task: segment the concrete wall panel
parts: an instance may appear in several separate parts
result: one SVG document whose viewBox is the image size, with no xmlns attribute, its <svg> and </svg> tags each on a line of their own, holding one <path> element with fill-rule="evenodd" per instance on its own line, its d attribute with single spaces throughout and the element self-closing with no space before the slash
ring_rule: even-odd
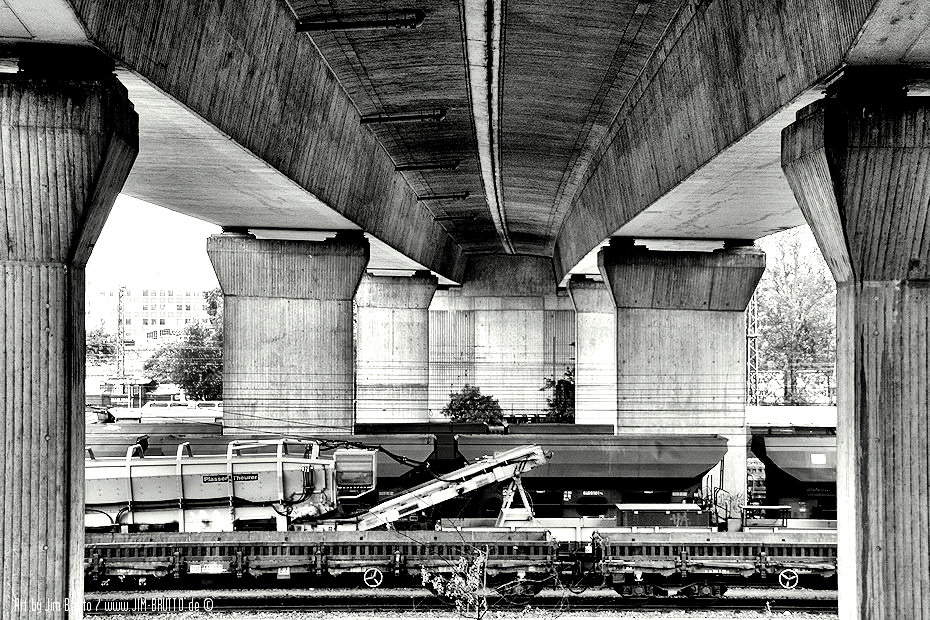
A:
<svg viewBox="0 0 930 620">
<path fill-rule="evenodd" d="M 597 282 L 573 279 L 568 282 L 568 290 L 573 303 L 576 328 L 576 364 L 575 368 L 576 398 L 576 423 L 617 425 L 617 399 L 616 308 L 607 286 L 602 282 Z"/>
<path fill-rule="evenodd" d="M 429 305 L 437 285 L 436 277 L 422 272 L 411 277 L 386 277 L 364 276 L 356 296 L 356 364 L 357 393 L 356 420 L 360 422 L 417 422 L 429 420 Z"/>
<path fill-rule="evenodd" d="M 551 260 L 543 258 L 526 256 L 472 257 L 463 287 L 437 292 L 430 308 L 431 369 L 430 414 L 436 417 L 448 401 L 449 391 L 457 391 L 467 382 L 498 399 L 506 415 L 537 416 L 544 414 L 548 391 L 541 391 L 546 377 L 561 376 L 566 367 L 573 366 L 575 338 L 571 302 L 565 294 L 556 294 Z"/>
</svg>

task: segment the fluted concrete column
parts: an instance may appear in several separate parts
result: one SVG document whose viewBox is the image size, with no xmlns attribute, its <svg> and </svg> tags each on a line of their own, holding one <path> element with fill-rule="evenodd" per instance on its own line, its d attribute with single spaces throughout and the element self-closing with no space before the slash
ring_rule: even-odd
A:
<svg viewBox="0 0 930 620">
<path fill-rule="evenodd" d="M 259 240 L 247 236 L 227 234 L 210 236 L 206 247 L 224 294 L 224 432 L 229 433 L 268 431 L 298 435 L 352 433 L 355 397 L 352 300 L 369 259 L 369 245 L 360 232 L 341 232 L 335 237 L 324 242 Z"/>
<path fill-rule="evenodd" d="M 782 135 L 782 166 L 837 283 L 838 485 L 840 617 L 877 619 L 930 618 L 930 480 L 927 473 L 930 466 L 930 336 L 930 133 L 930 98 L 904 97 L 878 102 L 826 99 L 804 108 Z M 862 95 L 876 96 L 870 86 L 860 85 Z"/>
<path fill-rule="evenodd" d="M 437 278 L 428 272 L 418 272 L 411 277 L 377 276 L 365 275 L 356 294 L 356 373 L 357 395 L 356 421 L 361 422 L 420 422 L 429 420 L 428 394 L 429 362 L 429 306 L 437 286 Z"/>
<path fill-rule="evenodd" d="M 42 72 L 0 75 L 0 267 L 0 368 L 0 530 L 0 618 L 37 617 L 80 617 L 83 586 L 84 420 L 84 269 L 92 248 L 138 151 L 138 120 L 125 92 L 105 66 L 96 74 L 64 80 Z M 35 604 L 44 612 L 31 612 Z"/>
<path fill-rule="evenodd" d="M 602 282 L 573 277 L 568 284 L 568 291 L 574 307 L 576 339 L 575 402 L 576 424 L 607 424 L 617 427 L 617 408 L 616 307 L 607 286 Z"/>
<path fill-rule="evenodd" d="M 745 500 L 746 475 L 745 374 L 745 310 L 764 269 L 764 254 L 754 246 L 722 250 L 711 253 L 650 251 L 624 239 L 615 239 L 598 255 L 599 269 L 616 304 L 617 362 L 617 425 L 619 433 L 714 433 L 728 437 L 728 449 L 724 462 L 721 486 L 734 497 Z"/>
</svg>

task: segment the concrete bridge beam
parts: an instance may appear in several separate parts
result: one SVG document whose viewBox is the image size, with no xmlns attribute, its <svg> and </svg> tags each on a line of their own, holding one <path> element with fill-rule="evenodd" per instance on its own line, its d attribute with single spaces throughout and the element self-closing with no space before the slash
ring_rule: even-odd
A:
<svg viewBox="0 0 930 620">
<path fill-rule="evenodd" d="M 745 500 L 746 474 L 745 381 L 745 310 L 765 267 L 764 253 L 753 247 L 726 249 L 713 252 L 659 252 L 632 245 L 632 240 L 616 238 L 598 256 L 598 265 L 616 306 L 617 388 L 617 427 L 620 434 L 681 433 L 714 433 L 728 437 L 728 449 L 722 472 L 722 486 L 735 498 Z"/>
<path fill-rule="evenodd" d="M 80 72 L 65 79 L 55 66 L 68 61 L 60 57 L 49 65 L 21 62 L 21 72 L 0 77 L 0 240 L 0 451 L 0 618 L 31 616 L 80 618 L 83 588 L 84 396 L 85 365 L 84 269 L 92 249 L 138 151 L 138 118 L 124 91 L 112 75 L 112 67 L 96 65 L 78 52 L 86 62 Z"/>
<path fill-rule="evenodd" d="M 250 236 L 225 233 L 208 238 L 207 250 L 224 294 L 224 426 L 228 434 L 258 430 L 290 434 L 344 434 L 353 432 L 354 408 L 353 298 L 369 259 L 369 245 L 361 233 L 347 231 L 323 242 L 256 239 Z"/>
<path fill-rule="evenodd" d="M 357 398 L 356 421 L 361 422 L 423 422 L 429 420 L 429 306 L 437 286 L 437 278 L 428 272 L 418 272 L 410 277 L 364 275 L 356 295 L 356 370 Z"/>
<path fill-rule="evenodd" d="M 842 88 L 844 96 L 822 100 L 804 108 L 782 135 L 782 167 L 837 282 L 838 478 L 840 618 L 930 618 L 930 588 L 928 572 L 930 517 L 930 434 L 926 431 L 930 413 L 930 337 L 930 167 L 930 97 L 905 97 L 903 89 L 887 88 L 877 100 L 874 86 L 859 84 L 859 88 Z"/>
</svg>

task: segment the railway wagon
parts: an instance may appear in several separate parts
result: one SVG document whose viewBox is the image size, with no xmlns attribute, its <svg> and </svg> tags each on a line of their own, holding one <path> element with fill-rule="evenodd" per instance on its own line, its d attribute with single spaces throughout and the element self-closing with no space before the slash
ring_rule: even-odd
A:
<svg viewBox="0 0 930 620">
<path fill-rule="evenodd" d="M 767 429 L 753 432 L 751 450 L 764 463 L 765 479 L 765 504 L 790 506 L 790 518 L 797 519 L 835 520 L 837 507 L 836 437 L 834 432 L 827 430 L 819 432 L 790 432 L 786 430 Z"/>
<path fill-rule="evenodd" d="M 706 533 L 682 532 L 625 533 L 606 530 L 599 533 L 602 550 L 602 574 L 615 590 L 627 597 L 656 596 L 720 597 L 729 585 L 776 584 L 789 590 L 801 585 L 807 587 L 832 587 L 837 572 L 836 532 L 824 531 L 762 532 L 758 531 Z"/>
<path fill-rule="evenodd" d="M 293 587 L 346 586 L 421 585 L 424 572 L 448 576 L 457 570 L 462 558 L 472 558 L 479 552 L 485 554 L 488 584 L 499 587 L 523 581 L 539 582 L 551 573 L 559 549 L 544 531 L 476 532 L 316 531 L 312 532 L 247 532 L 196 533 L 159 532 L 142 534 L 88 533 L 85 546 L 85 581 L 88 589 L 190 585 L 203 580 L 222 580 L 233 586 L 255 585 L 268 581 Z"/>
<path fill-rule="evenodd" d="M 660 503 L 695 499 L 700 494 L 702 477 L 722 460 L 726 451 L 726 440 L 716 435 L 680 435 L 676 436 L 587 434 L 583 432 L 530 433 L 531 424 L 506 435 L 456 435 L 456 444 L 460 453 L 469 460 L 528 442 L 537 443 L 553 455 L 547 463 L 523 476 L 523 484 L 530 496 L 538 517 L 616 517 L 618 503 Z M 496 514 L 501 504 L 500 490 L 491 488 L 476 500 L 478 517 Z"/>
</svg>

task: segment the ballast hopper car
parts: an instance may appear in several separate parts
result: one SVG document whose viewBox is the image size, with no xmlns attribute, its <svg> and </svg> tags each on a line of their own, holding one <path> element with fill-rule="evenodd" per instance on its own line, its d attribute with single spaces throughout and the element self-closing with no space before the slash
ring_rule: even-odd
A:
<svg viewBox="0 0 930 620">
<path fill-rule="evenodd" d="M 338 449 L 329 457 L 320 456 L 318 443 L 292 439 L 265 440 L 230 441 L 225 455 L 194 455 L 188 442 L 179 445 L 174 456 L 145 456 L 145 443 L 128 447 L 125 457 L 95 458 L 91 450 L 85 463 L 85 525 L 88 529 L 175 530 L 183 532 L 228 531 L 239 529 L 266 529 L 286 531 L 293 519 L 338 516 L 339 501 L 373 491 L 377 477 L 377 462 L 373 450 Z"/>
</svg>

